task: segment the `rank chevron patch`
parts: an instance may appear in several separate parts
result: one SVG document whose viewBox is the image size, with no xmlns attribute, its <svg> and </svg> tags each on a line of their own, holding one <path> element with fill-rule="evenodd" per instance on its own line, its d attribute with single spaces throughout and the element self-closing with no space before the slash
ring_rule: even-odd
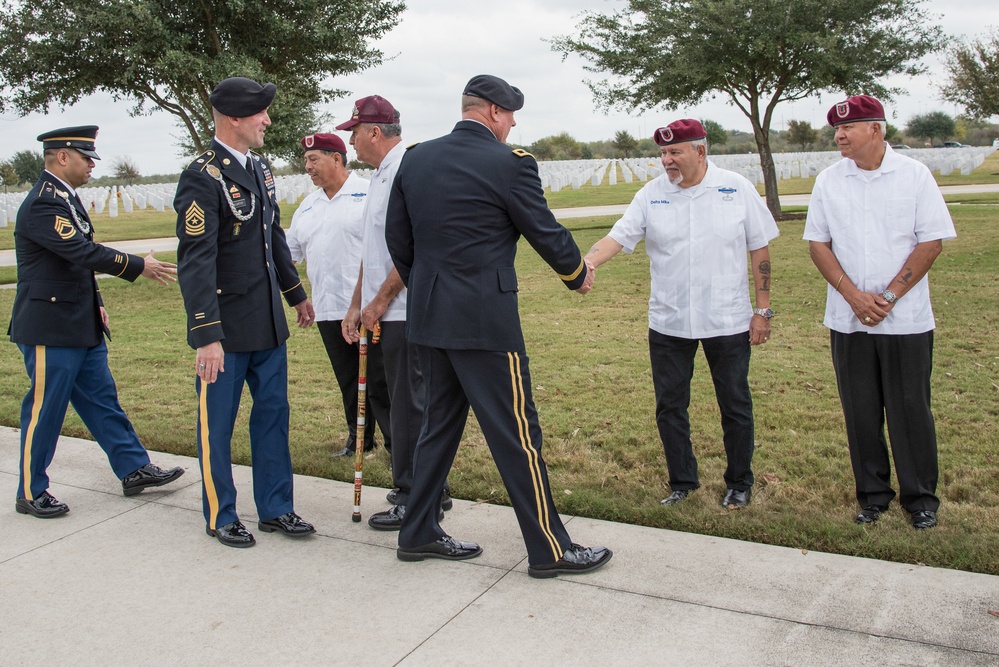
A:
<svg viewBox="0 0 999 667">
<path fill-rule="evenodd" d="M 194 200 L 185 213 L 185 230 L 188 236 L 199 236 L 204 234 L 205 230 L 205 215 L 203 209 Z"/>
<path fill-rule="evenodd" d="M 73 237 L 76 233 L 76 228 L 68 219 L 60 216 L 55 216 L 55 221 L 54 228 L 57 233 L 63 240 L 67 240 Z"/>
</svg>

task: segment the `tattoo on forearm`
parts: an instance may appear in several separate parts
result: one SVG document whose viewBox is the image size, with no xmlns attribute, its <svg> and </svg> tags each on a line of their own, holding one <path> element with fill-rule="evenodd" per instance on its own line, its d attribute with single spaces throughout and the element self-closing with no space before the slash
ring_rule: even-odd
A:
<svg viewBox="0 0 999 667">
<path fill-rule="evenodd" d="M 771 268 L 770 261 L 762 261 L 759 265 L 759 271 L 761 275 L 762 283 L 760 290 L 763 291 L 769 291 Z"/>
<path fill-rule="evenodd" d="M 904 285 L 909 285 L 912 275 L 912 269 L 906 266 L 904 272 L 896 279 Z"/>
<path fill-rule="evenodd" d="M 597 253 L 598 249 L 597 245 L 593 245 L 588 251 L 586 256 L 589 256 Z"/>
</svg>

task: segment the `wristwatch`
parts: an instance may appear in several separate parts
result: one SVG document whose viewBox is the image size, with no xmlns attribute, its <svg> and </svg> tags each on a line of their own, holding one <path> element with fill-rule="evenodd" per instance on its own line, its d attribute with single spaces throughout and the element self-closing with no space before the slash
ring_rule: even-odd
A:
<svg viewBox="0 0 999 667">
<path fill-rule="evenodd" d="M 889 303 L 896 303 L 897 298 L 894 292 L 889 289 L 885 289 L 880 295 L 883 299 Z"/>
<path fill-rule="evenodd" d="M 769 320 L 774 316 L 774 311 L 769 307 L 764 309 L 756 308 L 753 309 L 754 314 L 759 315 Z"/>
</svg>

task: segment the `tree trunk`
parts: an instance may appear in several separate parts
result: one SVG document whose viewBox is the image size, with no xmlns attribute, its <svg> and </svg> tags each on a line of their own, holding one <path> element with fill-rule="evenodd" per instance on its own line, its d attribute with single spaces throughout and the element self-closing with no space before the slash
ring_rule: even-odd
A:
<svg viewBox="0 0 999 667">
<path fill-rule="evenodd" d="M 761 166 L 763 173 L 766 199 L 768 208 L 776 220 L 780 219 L 782 213 L 778 195 L 776 173 L 771 150 L 769 144 L 769 130 L 764 130 L 757 116 L 754 115 L 750 117 L 759 153 Z"/>
</svg>

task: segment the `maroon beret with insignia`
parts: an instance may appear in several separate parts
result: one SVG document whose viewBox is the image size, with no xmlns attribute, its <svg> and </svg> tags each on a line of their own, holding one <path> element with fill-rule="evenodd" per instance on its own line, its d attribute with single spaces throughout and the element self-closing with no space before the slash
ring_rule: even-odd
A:
<svg viewBox="0 0 999 667">
<path fill-rule="evenodd" d="M 658 128 L 655 132 L 653 138 L 656 144 L 663 146 L 692 141 L 700 139 L 706 138 L 707 132 L 701 123 L 695 119 L 682 119 L 673 122 L 665 127 Z"/>
<path fill-rule="evenodd" d="M 876 98 L 866 95 L 856 95 L 834 105 L 827 114 L 827 122 L 834 127 L 844 123 L 868 121 L 886 121 L 886 116 L 882 105 Z"/>
<path fill-rule="evenodd" d="M 301 141 L 302 146 L 306 151 L 313 150 L 319 150 L 334 151 L 342 153 L 346 153 L 346 147 L 343 141 L 337 135 L 329 133 L 317 133 L 303 137 Z"/>
<path fill-rule="evenodd" d="M 372 95 L 356 101 L 353 108 L 351 118 L 337 126 L 337 130 L 347 130 L 360 123 L 385 124 L 398 123 L 400 116 L 389 101 L 378 95 Z"/>
</svg>

